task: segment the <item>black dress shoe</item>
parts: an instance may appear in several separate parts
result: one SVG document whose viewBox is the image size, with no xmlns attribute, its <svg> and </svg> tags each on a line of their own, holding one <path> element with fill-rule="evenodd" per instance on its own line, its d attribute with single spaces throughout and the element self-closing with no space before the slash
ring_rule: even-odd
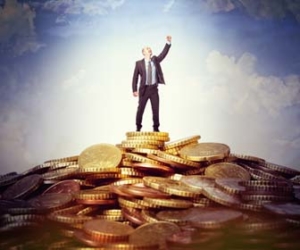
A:
<svg viewBox="0 0 300 250">
<path fill-rule="evenodd" d="M 154 128 L 153 131 L 156 132 L 160 132 L 158 128 Z"/>
<path fill-rule="evenodd" d="M 136 132 L 140 132 L 141 130 L 141 128 L 139 127 L 137 127 Z"/>
</svg>

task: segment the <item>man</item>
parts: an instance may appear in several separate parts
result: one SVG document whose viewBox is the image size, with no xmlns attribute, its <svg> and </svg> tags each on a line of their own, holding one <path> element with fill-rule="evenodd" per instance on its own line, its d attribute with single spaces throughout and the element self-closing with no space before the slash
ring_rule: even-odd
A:
<svg viewBox="0 0 300 250">
<path fill-rule="evenodd" d="M 158 84 L 166 84 L 163 75 L 160 63 L 167 55 L 171 46 L 172 36 L 166 36 L 167 43 L 161 53 L 157 56 L 152 56 L 152 51 L 150 47 L 144 47 L 142 50 L 142 54 L 144 55 L 144 59 L 137 61 L 135 66 L 132 83 L 133 96 L 139 98 L 138 106 L 136 116 L 136 131 L 140 131 L 142 127 L 142 120 L 145 108 L 148 101 L 150 99 L 152 109 L 153 127 L 153 131 L 159 132 L 159 128 L 160 124 L 159 119 L 159 103 Z M 139 89 L 138 88 L 138 84 L 139 78 L 140 76 Z"/>
</svg>

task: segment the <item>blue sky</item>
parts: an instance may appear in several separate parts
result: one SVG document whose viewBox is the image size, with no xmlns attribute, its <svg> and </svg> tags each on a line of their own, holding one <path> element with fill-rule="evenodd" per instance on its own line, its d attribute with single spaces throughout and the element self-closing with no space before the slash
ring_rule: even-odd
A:
<svg viewBox="0 0 300 250">
<path fill-rule="evenodd" d="M 0 70 L 1 74 L 0 99 L 0 140 L 1 172 L 21 171 L 49 159 L 77 154 L 90 145 L 102 142 L 115 144 L 125 139 L 125 133 L 135 129 L 134 121 L 137 103 L 131 92 L 131 82 L 135 61 L 142 58 L 141 48 L 148 44 L 157 55 L 164 46 L 166 35 L 173 35 L 172 49 L 162 65 L 167 84 L 160 87 L 161 105 L 161 130 L 169 132 L 173 140 L 200 133 L 202 141 L 214 141 L 228 144 L 233 152 L 259 156 L 269 161 L 300 169 L 300 124 L 300 3 L 288 0 L 188 0 L 163 0 L 149 1 L 127 0 L 81 0 L 73 1 L 63 0 L 27 1 L 7 0 L 0 10 Z M 150 105 L 146 110 L 144 121 L 144 130 L 152 130 Z"/>
</svg>

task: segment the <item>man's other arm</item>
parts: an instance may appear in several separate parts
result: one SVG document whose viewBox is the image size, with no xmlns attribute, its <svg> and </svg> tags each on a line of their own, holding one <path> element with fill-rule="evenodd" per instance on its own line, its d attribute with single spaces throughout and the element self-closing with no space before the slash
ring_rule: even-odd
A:
<svg viewBox="0 0 300 250">
<path fill-rule="evenodd" d="M 133 94 L 136 98 L 138 95 L 137 87 L 138 81 L 138 74 L 139 76 L 138 69 L 138 63 L 136 62 L 133 76 L 132 81 L 132 88 Z"/>
</svg>

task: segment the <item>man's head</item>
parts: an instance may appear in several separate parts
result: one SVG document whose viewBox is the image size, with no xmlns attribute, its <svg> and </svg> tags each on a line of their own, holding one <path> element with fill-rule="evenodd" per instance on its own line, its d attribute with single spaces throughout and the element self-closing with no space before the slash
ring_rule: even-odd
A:
<svg viewBox="0 0 300 250">
<path fill-rule="evenodd" d="M 143 54 L 145 58 L 151 58 L 152 54 L 152 49 L 149 47 L 147 46 L 142 49 L 142 54 Z"/>
</svg>

